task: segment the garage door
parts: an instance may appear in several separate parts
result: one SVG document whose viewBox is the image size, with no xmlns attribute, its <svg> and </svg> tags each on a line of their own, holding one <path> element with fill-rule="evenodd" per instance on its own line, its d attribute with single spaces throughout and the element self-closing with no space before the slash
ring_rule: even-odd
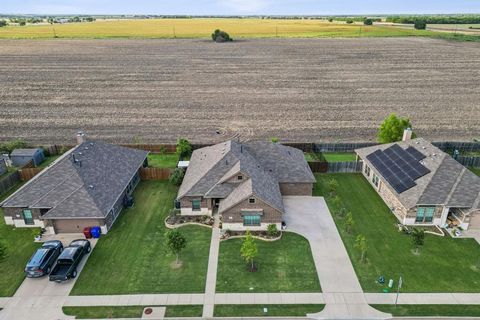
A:
<svg viewBox="0 0 480 320">
<path fill-rule="evenodd" d="M 54 220 L 53 223 L 55 230 L 56 233 L 82 233 L 84 228 L 90 226 L 94 226 L 99 225 L 99 221 L 97 220 L 85 219 L 66 219 L 64 220 Z"/>
<path fill-rule="evenodd" d="M 472 215 L 470 219 L 469 225 L 469 229 L 476 229 L 480 230 L 480 212 L 474 212 L 476 213 L 472 213 Z"/>
</svg>

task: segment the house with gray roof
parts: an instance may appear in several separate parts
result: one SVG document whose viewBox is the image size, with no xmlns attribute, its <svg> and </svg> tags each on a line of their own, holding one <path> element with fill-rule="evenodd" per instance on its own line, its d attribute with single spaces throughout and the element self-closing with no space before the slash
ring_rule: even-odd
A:
<svg viewBox="0 0 480 320">
<path fill-rule="evenodd" d="M 450 226 L 451 227 L 458 226 L 465 230 L 469 228 L 476 228 L 480 230 L 480 178 L 453 158 L 422 138 L 410 139 L 410 135 L 406 134 L 403 141 L 399 142 L 363 148 L 355 150 L 358 156 L 363 162 L 363 174 L 401 223 L 405 225 L 436 225 L 442 227 Z"/>
<path fill-rule="evenodd" d="M 79 144 L 64 154 L 0 204 L 3 209 L 6 224 L 14 225 L 18 227 L 42 227 L 53 233 L 73 233 L 82 232 L 84 227 L 91 226 L 100 226 L 105 234 L 109 230 L 119 215 L 126 200 L 132 193 L 140 179 L 139 174 L 140 168 L 145 165 L 148 152 L 109 144 L 97 141 L 85 141 L 81 140 Z"/>
<path fill-rule="evenodd" d="M 280 230 L 284 209 L 282 195 L 311 195 L 315 178 L 304 158 L 303 152 L 297 149 L 279 144 L 267 142 L 249 142 L 243 143 L 232 140 L 203 148 L 194 151 L 177 197 L 177 205 L 182 215 L 211 215 L 216 209 L 223 218 L 222 228 L 232 230 L 265 230 L 269 224 L 276 224 Z"/>
</svg>

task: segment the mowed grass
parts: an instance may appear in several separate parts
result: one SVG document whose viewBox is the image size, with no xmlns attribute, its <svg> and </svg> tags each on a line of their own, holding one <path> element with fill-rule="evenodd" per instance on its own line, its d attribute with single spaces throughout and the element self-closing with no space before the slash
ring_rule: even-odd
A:
<svg viewBox="0 0 480 320">
<path fill-rule="evenodd" d="M 24 273 L 24 269 L 27 262 L 36 249 L 40 247 L 40 243 L 35 243 L 34 240 L 35 235 L 39 233 L 39 228 L 17 228 L 5 224 L 4 216 L 1 208 L 0 210 L 0 241 L 6 248 L 6 256 L 4 260 L 0 262 L 0 293 L 0 297 L 7 297 L 13 295 L 25 278 Z M 19 188 L 24 183 L 19 183 L 4 195 L 0 196 L 0 201 L 2 201 Z"/>
<path fill-rule="evenodd" d="M 233 239 L 221 242 L 217 275 L 217 292 L 251 293 L 256 292 L 320 292 L 321 290 L 316 270 L 311 253 L 310 246 L 307 240 L 301 236 L 293 233 L 285 232 L 280 240 L 271 242 L 256 240 L 258 251 L 258 256 L 255 262 L 258 266 L 258 272 L 249 272 L 247 265 L 240 255 L 240 249 L 243 239 Z"/>
<path fill-rule="evenodd" d="M 364 291 L 369 292 L 381 292 L 384 286 L 377 284 L 376 281 L 379 276 L 395 280 L 395 287 L 399 277 L 403 277 L 403 283 L 402 292 L 480 292 L 480 245 L 473 239 L 453 239 L 448 236 L 442 237 L 426 234 L 425 243 L 418 256 L 414 254 L 411 237 L 399 231 L 396 226 L 397 220 L 383 201 L 361 174 L 321 174 L 316 176 L 317 180 L 314 191 L 315 195 L 324 196 L 329 207 Z M 337 192 L 343 201 L 345 207 L 352 212 L 355 224 L 351 233 L 346 233 L 344 219 L 335 215 L 336 209 L 328 193 L 327 181 L 333 177 L 340 183 Z M 364 234 L 368 242 L 367 263 L 360 263 L 360 252 L 354 248 L 355 239 L 358 234 Z"/>
<path fill-rule="evenodd" d="M 321 304 L 289 304 L 281 305 L 275 304 L 277 305 L 215 305 L 214 310 L 214 317 L 258 317 L 267 316 L 288 317 L 286 316 L 295 317 L 303 317 L 307 314 L 321 312 L 325 306 Z M 267 313 L 264 312 L 264 308 L 267 308 Z"/>
<path fill-rule="evenodd" d="M 413 317 L 480 317 L 480 305 L 440 305 L 397 305 L 397 308 L 393 305 L 370 305 L 380 311 L 392 314 L 393 316 L 400 317 L 406 316 Z"/>
<path fill-rule="evenodd" d="M 400 36 L 430 36 L 437 33 L 423 30 L 412 30 L 386 26 L 349 25 L 345 23 L 318 21 L 320 20 L 307 20 L 231 19 L 195 18 L 197 19 L 140 19 L 100 20 L 90 23 L 73 23 L 49 25 L 50 24 L 19 26 L 9 26 L 0 28 L 0 38 L 9 39 L 23 39 L 60 38 L 209 38 L 214 29 L 221 29 L 226 31 L 234 38 L 281 37 L 377 37 Z"/>
<path fill-rule="evenodd" d="M 77 317 L 75 319 L 103 319 L 126 318 L 141 318 L 143 310 L 146 306 L 98 306 L 92 307 L 63 307 L 64 314 Z M 174 305 L 172 306 L 166 306 L 165 317 L 202 317 L 203 305 Z"/>
<path fill-rule="evenodd" d="M 187 239 L 187 247 L 181 252 L 182 267 L 176 269 L 171 267 L 176 257 L 167 251 L 164 242 L 164 236 L 167 230 L 164 224 L 164 220 L 173 206 L 173 202 L 178 189 L 167 182 L 157 181 L 142 181 L 134 192 L 135 206 L 122 212 L 117 221 L 109 233 L 101 237 L 72 291 L 73 295 L 149 293 L 199 293 L 204 291 L 211 233 L 210 229 L 198 226 L 186 226 L 179 229 Z"/>
<path fill-rule="evenodd" d="M 150 153 L 148 156 L 148 164 L 150 167 L 163 168 L 176 168 L 179 158 L 177 154 L 158 154 Z"/>
<path fill-rule="evenodd" d="M 470 170 L 477 175 L 480 176 L 480 168 L 470 167 L 469 168 Z"/>
<path fill-rule="evenodd" d="M 323 156 L 327 162 L 345 162 L 354 161 L 356 160 L 356 156 L 354 153 L 342 152 L 330 152 L 326 153 L 323 153 Z"/>
</svg>

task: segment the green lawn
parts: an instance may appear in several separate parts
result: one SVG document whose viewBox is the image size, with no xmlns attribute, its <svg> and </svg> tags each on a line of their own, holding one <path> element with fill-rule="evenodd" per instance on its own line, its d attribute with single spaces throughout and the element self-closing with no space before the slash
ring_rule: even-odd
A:
<svg viewBox="0 0 480 320">
<path fill-rule="evenodd" d="M 356 160 L 356 156 L 354 153 L 342 152 L 330 152 L 326 153 L 323 153 L 323 156 L 327 162 L 345 162 L 354 161 Z"/>
<path fill-rule="evenodd" d="M 306 152 L 305 154 L 304 152 L 305 160 L 309 162 L 323 161 L 321 162 L 326 161 L 322 153 Z"/>
<path fill-rule="evenodd" d="M 61 155 L 53 155 L 55 156 L 51 156 L 45 157 L 44 161 L 37 167 L 41 168 L 45 168 L 46 167 L 56 160 Z"/>
<path fill-rule="evenodd" d="M 210 229 L 198 226 L 186 226 L 179 229 L 188 240 L 187 247 L 181 252 L 182 267 L 177 269 L 170 267 L 175 260 L 174 255 L 168 253 L 164 244 L 164 235 L 167 230 L 164 225 L 164 220 L 172 206 L 178 189 L 167 182 L 159 181 L 142 181 L 134 192 L 135 206 L 122 212 L 118 220 L 108 234 L 101 237 L 72 291 L 73 295 L 153 293 L 199 293 L 204 291 L 211 233 Z"/>
<path fill-rule="evenodd" d="M 214 317 L 250 317 L 271 316 L 284 317 L 288 316 L 293 317 L 304 317 L 306 314 L 319 312 L 323 310 L 324 305 L 320 304 L 294 304 L 280 305 L 215 305 L 214 312 Z M 264 308 L 267 308 L 267 313 L 264 313 Z"/>
<path fill-rule="evenodd" d="M 24 269 L 27 262 L 35 250 L 41 245 L 33 241 L 35 235 L 39 233 L 39 228 L 15 228 L 12 226 L 6 226 L 2 209 L 0 209 L 0 240 L 6 247 L 6 257 L 0 264 L 0 294 L 1 297 L 12 296 L 23 281 L 24 279 Z M 10 189 L 7 193 L 0 196 L 0 201 L 2 201 L 24 184 L 20 182 Z"/>
<path fill-rule="evenodd" d="M 480 168 L 470 167 L 468 168 L 477 175 L 480 176 Z"/>
<path fill-rule="evenodd" d="M 396 227 L 397 220 L 374 190 L 361 174 L 322 174 L 316 176 L 318 182 L 315 186 L 314 194 L 324 196 L 328 193 L 327 182 L 330 178 L 335 178 L 339 184 L 338 193 L 341 197 L 346 208 L 352 212 L 355 224 L 350 235 L 345 231 L 344 220 L 335 215 L 335 209 L 330 196 L 325 197 L 331 211 L 363 288 L 367 292 L 380 292 L 383 287 L 376 283 L 376 279 L 383 275 L 388 279 L 393 278 L 396 282 L 401 274 L 404 280 L 402 292 L 480 292 L 480 246 L 472 239 L 453 239 L 449 237 L 440 237 L 426 234 L 425 243 L 419 256 L 412 254 L 412 245 L 410 236 L 398 231 Z M 354 240 L 359 233 L 365 235 L 368 244 L 367 263 L 359 263 L 359 252 L 354 247 Z"/>
<path fill-rule="evenodd" d="M 217 292 L 321 292 L 320 285 L 308 242 L 305 238 L 293 233 L 285 232 L 280 240 L 272 242 L 256 240 L 259 255 L 256 260 L 259 270 L 255 272 L 250 272 L 240 254 L 240 249 L 243 239 L 233 239 L 221 242 L 217 276 Z"/>
<path fill-rule="evenodd" d="M 179 159 L 177 154 L 156 154 L 150 153 L 148 156 L 148 163 L 150 167 L 165 168 L 176 168 Z"/>
<path fill-rule="evenodd" d="M 370 305 L 380 311 L 386 312 L 398 317 L 405 316 L 412 316 L 417 317 L 423 316 L 438 317 L 442 316 L 444 317 L 448 316 L 459 317 L 461 316 L 466 317 L 480 317 L 480 305 L 397 305 L 397 308 L 393 305 Z"/>
<path fill-rule="evenodd" d="M 125 318 L 141 318 L 143 310 L 146 306 L 96 306 L 94 307 L 63 307 L 63 312 L 67 315 L 76 317 L 76 319 L 102 319 Z M 165 317 L 202 317 L 203 305 L 176 305 L 166 307 Z"/>
</svg>

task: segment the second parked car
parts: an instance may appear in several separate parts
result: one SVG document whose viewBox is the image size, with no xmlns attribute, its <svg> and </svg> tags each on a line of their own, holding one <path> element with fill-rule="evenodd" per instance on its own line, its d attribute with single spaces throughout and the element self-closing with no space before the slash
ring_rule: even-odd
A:
<svg viewBox="0 0 480 320">
<path fill-rule="evenodd" d="M 49 274 L 56 260 L 63 250 L 63 246 L 61 241 L 55 240 L 50 241 L 46 241 L 32 256 L 28 262 L 25 269 L 25 273 L 27 277 L 40 277 Z"/>
<path fill-rule="evenodd" d="M 91 250 L 91 246 L 89 241 L 84 239 L 79 239 L 71 242 L 69 246 L 65 248 L 61 255 L 60 255 L 54 268 L 50 274 L 49 280 L 58 282 L 65 281 L 71 278 L 75 278 L 77 275 L 77 266 L 81 261 L 84 255 L 88 254 Z"/>
</svg>

